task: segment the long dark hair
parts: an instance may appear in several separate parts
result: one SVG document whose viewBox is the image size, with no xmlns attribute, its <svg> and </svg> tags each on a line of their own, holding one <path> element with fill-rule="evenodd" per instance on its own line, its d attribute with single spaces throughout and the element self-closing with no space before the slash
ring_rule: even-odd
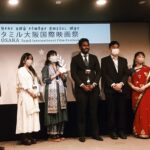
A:
<svg viewBox="0 0 150 150">
<path fill-rule="evenodd" d="M 20 63 L 18 67 L 19 68 L 24 66 L 26 61 L 27 60 L 28 60 L 31 55 L 33 61 L 33 56 L 29 53 L 24 53 L 21 58 Z M 32 66 L 30 66 L 29 69 L 33 74 L 35 76 L 37 76 L 37 74 Z"/>
<path fill-rule="evenodd" d="M 51 64 L 51 61 L 49 59 L 50 56 L 57 55 L 57 52 L 55 50 L 52 50 L 48 51 L 46 58 L 45 65 L 47 65 Z M 56 61 L 56 65 L 59 65 L 58 61 L 57 63 Z"/>
<path fill-rule="evenodd" d="M 136 60 L 137 56 L 142 55 L 145 59 L 145 55 L 144 52 L 140 51 L 136 53 L 135 52 L 133 63 L 132 67 L 134 68 L 136 65 Z"/>
</svg>

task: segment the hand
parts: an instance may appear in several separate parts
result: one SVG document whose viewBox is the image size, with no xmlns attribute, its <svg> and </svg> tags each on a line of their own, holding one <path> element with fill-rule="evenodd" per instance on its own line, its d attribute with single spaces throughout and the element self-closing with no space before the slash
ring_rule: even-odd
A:
<svg viewBox="0 0 150 150">
<path fill-rule="evenodd" d="M 123 84 L 122 83 L 118 83 L 116 84 L 115 84 L 117 89 L 121 90 L 123 86 Z"/>
<path fill-rule="evenodd" d="M 30 89 L 26 91 L 30 94 L 30 96 L 33 98 L 37 98 L 37 94 L 35 94 L 33 90 Z"/>
<path fill-rule="evenodd" d="M 33 98 L 33 99 L 37 98 L 37 94 L 34 93 L 30 93 L 30 94 Z"/>
<path fill-rule="evenodd" d="M 59 76 L 63 79 L 65 79 L 65 75 L 62 73 L 61 72 Z"/>
<path fill-rule="evenodd" d="M 140 92 L 144 92 L 146 88 L 147 87 L 143 86 L 139 89 Z"/>
<path fill-rule="evenodd" d="M 58 76 L 62 73 L 58 71 L 57 71 L 55 75 Z"/>
<path fill-rule="evenodd" d="M 95 87 L 96 86 L 90 85 L 87 85 L 89 88 L 91 92 Z"/>
<path fill-rule="evenodd" d="M 122 84 L 120 83 L 116 83 L 118 84 L 114 84 L 112 87 L 115 91 L 120 92 L 122 92 Z"/>
<path fill-rule="evenodd" d="M 141 92 L 140 88 L 138 87 L 133 87 L 133 91 L 134 90 L 137 92 Z"/>
<path fill-rule="evenodd" d="M 88 85 L 82 85 L 81 88 L 85 91 L 91 91 L 90 86 Z"/>
</svg>

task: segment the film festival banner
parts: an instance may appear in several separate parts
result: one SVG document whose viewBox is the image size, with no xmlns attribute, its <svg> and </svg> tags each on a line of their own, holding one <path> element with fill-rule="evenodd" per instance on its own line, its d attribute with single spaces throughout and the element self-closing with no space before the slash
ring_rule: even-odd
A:
<svg viewBox="0 0 150 150">
<path fill-rule="evenodd" d="M 89 39 L 92 44 L 108 43 L 110 40 L 110 24 L 0 24 L 0 45 L 22 45 L 49 44 L 76 44 L 80 38 L 81 38 L 85 37 Z"/>
<path fill-rule="evenodd" d="M 41 79 L 41 71 L 44 65 L 45 60 L 47 52 L 51 49 L 55 49 L 65 62 L 68 74 L 67 87 L 67 98 L 69 102 L 75 100 L 72 89 L 72 81 L 69 74 L 70 68 L 70 63 L 72 55 L 78 51 L 78 47 L 77 43 L 80 38 L 88 38 L 90 42 L 94 47 L 93 53 L 95 52 L 98 54 L 104 53 L 104 51 L 101 51 L 101 45 L 103 49 L 103 44 L 106 44 L 110 42 L 110 24 L 0 24 L 0 54 L 1 58 L 0 63 L 0 105 L 11 104 L 17 104 L 16 83 L 16 75 L 19 62 L 21 57 L 23 53 L 28 52 L 32 54 L 34 58 L 34 62 L 33 66 L 35 69 L 40 79 Z"/>
</svg>

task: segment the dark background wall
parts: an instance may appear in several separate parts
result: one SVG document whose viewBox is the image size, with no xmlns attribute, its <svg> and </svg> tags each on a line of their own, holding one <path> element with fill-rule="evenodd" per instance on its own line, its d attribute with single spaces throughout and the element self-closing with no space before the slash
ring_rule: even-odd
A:
<svg viewBox="0 0 150 150">
<path fill-rule="evenodd" d="M 17 105 L 13 104 L 15 105 L 1 105 L 0 108 L 0 141 L 5 140 L 15 140 L 19 139 L 19 136 L 15 134 L 16 125 L 16 121 Z M 64 135 L 67 137 L 76 137 L 77 135 L 77 131 L 76 106 L 76 102 L 69 102 L 68 105 L 68 115 L 69 121 L 65 124 L 65 128 Z M 105 135 L 103 134 L 107 134 L 108 130 L 107 129 L 107 114 L 106 110 L 107 106 L 107 101 L 103 101 L 99 100 L 98 118 L 99 120 L 100 134 Z M 35 137 L 39 139 L 44 139 L 47 137 L 45 125 L 44 127 L 44 117 L 43 119 L 44 113 L 44 103 L 40 103 L 40 110 L 41 110 L 40 114 L 41 130 L 40 132 L 35 134 Z M 132 119 L 133 115 L 132 113 L 130 100 L 128 100 L 127 117 L 128 118 L 127 123 L 127 133 L 129 133 L 129 135 L 132 131 Z M 87 130 L 86 132 L 87 136 L 90 134 L 88 118 L 87 119 Z"/>
</svg>

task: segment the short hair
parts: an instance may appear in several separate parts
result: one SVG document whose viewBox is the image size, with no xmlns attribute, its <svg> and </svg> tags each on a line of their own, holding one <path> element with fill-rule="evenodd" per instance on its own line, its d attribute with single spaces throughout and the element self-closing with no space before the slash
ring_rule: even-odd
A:
<svg viewBox="0 0 150 150">
<path fill-rule="evenodd" d="M 79 47 L 81 47 L 83 42 L 87 42 L 89 45 L 89 40 L 86 38 L 81 38 L 78 43 Z"/>
<path fill-rule="evenodd" d="M 118 41 L 111 41 L 109 44 L 109 48 L 112 46 L 116 44 L 117 45 L 120 47 L 120 45 Z"/>
</svg>

